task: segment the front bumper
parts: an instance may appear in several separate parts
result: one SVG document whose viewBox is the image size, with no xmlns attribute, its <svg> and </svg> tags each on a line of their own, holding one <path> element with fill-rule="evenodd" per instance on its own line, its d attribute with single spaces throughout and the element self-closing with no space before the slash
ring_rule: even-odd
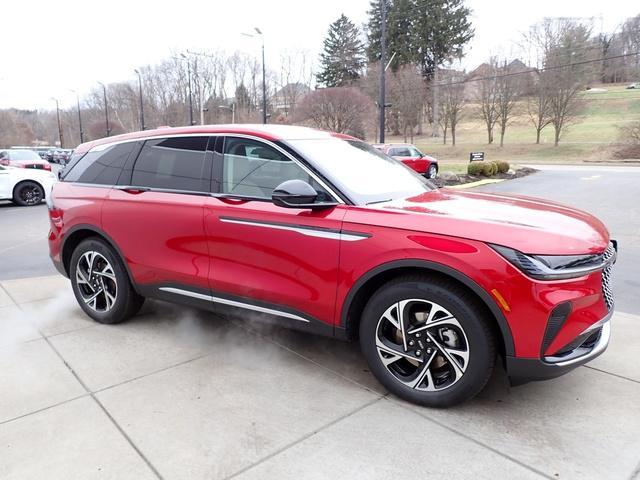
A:
<svg viewBox="0 0 640 480">
<path fill-rule="evenodd" d="M 546 356 L 541 359 L 521 358 L 506 356 L 506 369 L 512 384 L 517 385 L 531 381 L 548 379 L 560 376 L 594 359 L 605 351 L 609 343 L 611 331 L 611 322 L 612 310 L 603 318 L 585 330 L 577 337 L 578 341 L 572 350 L 561 355 L 555 356 Z"/>
</svg>

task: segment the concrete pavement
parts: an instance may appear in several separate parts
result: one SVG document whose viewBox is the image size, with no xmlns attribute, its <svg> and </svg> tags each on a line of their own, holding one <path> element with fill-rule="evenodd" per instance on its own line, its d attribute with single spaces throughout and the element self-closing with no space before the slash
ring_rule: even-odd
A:
<svg viewBox="0 0 640 480">
<path fill-rule="evenodd" d="M 149 302 L 138 317 L 125 324 L 105 327 L 87 319 L 76 304 L 67 279 L 56 276 L 0 281 L 0 479 L 83 479 L 364 478 L 580 478 L 637 479 L 640 465 L 640 364 L 632 360 L 640 355 L 638 316 L 615 313 L 612 345 L 600 359 L 559 379 L 511 388 L 500 370 L 479 398 L 446 412 L 416 407 L 387 394 L 368 371 L 356 345 L 259 325 L 247 319 L 228 319 L 159 302 Z"/>
</svg>

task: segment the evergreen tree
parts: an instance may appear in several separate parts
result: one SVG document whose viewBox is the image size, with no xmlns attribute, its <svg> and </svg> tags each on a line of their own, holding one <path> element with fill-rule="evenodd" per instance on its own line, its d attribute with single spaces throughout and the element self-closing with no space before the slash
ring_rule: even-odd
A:
<svg viewBox="0 0 640 480">
<path fill-rule="evenodd" d="M 394 70 L 405 64 L 412 63 L 419 65 L 423 76 L 430 78 L 433 74 L 435 67 L 454 57 L 461 56 L 463 47 L 473 38 L 473 29 L 470 22 L 471 11 L 464 5 L 464 0 L 371 0 L 367 33 L 368 38 L 367 53 L 369 61 L 377 61 L 380 57 L 381 18 L 382 2 L 387 1 L 387 32 L 387 60 L 395 53 L 395 57 L 391 65 Z"/>
<path fill-rule="evenodd" d="M 360 37 L 359 29 L 343 13 L 337 20 L 330 25 L 327 36 L 324 42 L 324 49 L 320 56 L 321 64 L 321 70 L 317 77 L 317 82 L 327 87 L 337 87 L 348 86 L 358 79 L 365 65 L 365 49 Z"/>
</svg>

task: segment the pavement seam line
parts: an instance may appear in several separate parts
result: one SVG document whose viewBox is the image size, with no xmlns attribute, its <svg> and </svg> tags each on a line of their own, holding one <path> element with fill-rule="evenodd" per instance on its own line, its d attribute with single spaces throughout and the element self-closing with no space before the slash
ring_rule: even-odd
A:
<svg viewBox="0 0 640 480">
<path fill-rule="evenodd" d="M 17 306 L 19 309 L 20 307 L 20 306 L 9 292 L 3 285 L 1 281 L 0 284 L 0 290 L 1 288 L 12 302 L 13 302 L 14 306 Z"/>
<path fill-rule="evenodd" d="M 325 430 L 376 403 L 384 398 L 384 396 L 379 396 L 379 397 L 369 401 L 364 404 L 341 416 L 289 443 L 273 452 L 263 457 L 252 464 L 245 467 L 224 478 L 224 480 L 229 480 L 238 476 L 277 456 L 285 451 Z"/>
<path fill-rule="evenodd" d="M 615 373 L 606 371 L 589 365 L 585 365 L 581 365 L 585 368 L 600 372 L 601 373 L 619 378 L 631 382 L 640 384 L 640 381 Z"/>
<path fill-rule="evenodd" d="M 470 441 L 512 462 L 517 464 L 530 471 L 544 478 L 555 480 L 557 478 L 540 471 L 533 467 L 526 464 L 521 461 L 506 454 L 458 430 L 415 409 L 392 397 L 386 397 L 387 400 L 441 427 Z"/>
<path fill-rule="evenodd" d="M 276 340 L 266 335 L 239 324 L 239 327 L 244 329 L 248 332 L 255 335 L 292 354 L 299 357 L 312 364 L 344 380 L 378 396 L 386 396 L 388 392 L 383 393 L 375 391 L 369 387 L 343 375 L 328 367 L 323 365 L 312 359 L 311 359 L 287 346 L 282 344 Z"/>
<path fill-rule="evenodd" d="M 160 480 L 164 480 L 156 468 L 135 444 L 129 436 L 105 407 L 83 381 L 61 354 L 50 341 L 46 336 L 44 339 L 50 347 L 56 354 L 71 373 L 85 390 L 87 393 L 104 413 L 129 444 L 157 478 Z"/>
<path fill-rule="evenodd" d="M 88 397 L 90 393 L 86 393 L 81 395 L 64 400 L 54 404 L 17 416 L 12 418 L 0 421 L 0 425 L 2 425 L 25 418 L 29 416 L 37 414 L 42 412 L 74 401 L 83 398 Z"/>
</svg>

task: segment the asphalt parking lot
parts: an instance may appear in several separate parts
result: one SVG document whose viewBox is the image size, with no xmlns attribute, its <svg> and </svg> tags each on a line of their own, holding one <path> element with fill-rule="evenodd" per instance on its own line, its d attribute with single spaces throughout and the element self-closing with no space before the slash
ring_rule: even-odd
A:
<svg viewBox="0 0 640 480">
<path fill-rule="evenodd" d="M 387 394 L 368 371 L 356 345 L 262 326 L 244 318 L 228 319 L 159 302 L 148 302 L 139 316 L 120 326 L 93 324 L 76 305 L 67 279 L 54 275 L 46 252 L 46 206 L 22 209 L 0 205 L 0 365 L 0 479 L 82 478 L 138 479 L 309 478 L 547 478 L 640 479 L 640 377 L 640 342 L 637 263 L 640 258 L 639 170 L 545 170 L 535 175 L 482 188 L 551 198 L 583 208 L 602 217 L 622 246 L 616 272 L 617 313 L 613 317 L 613 339 L 607 352 L 592 363 L 558 379 L 511 388 L 500 369 L 479 398 L 447 411 L 416 407 Z"/>
</svg>

